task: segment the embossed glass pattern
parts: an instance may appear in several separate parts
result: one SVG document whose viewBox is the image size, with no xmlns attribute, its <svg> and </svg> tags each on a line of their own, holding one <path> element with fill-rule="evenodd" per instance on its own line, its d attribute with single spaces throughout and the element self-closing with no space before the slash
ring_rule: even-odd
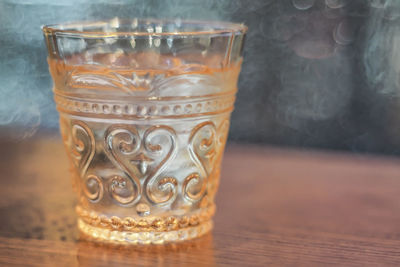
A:
<svg viewBox="0 0 400 267">
<path fill-rule="evenodd" d="M 246 26 L 231 23 L 154 20 L 121 20 L 117 18 L 109 21 L 47 26 L 43 28 L 49 54 L 48 61 L 54 84 L 54 96 L 60 116 L 60 126 L 64 144 L 70 159 L 73 184 L 78 196 L 78 226 L 81 232 L 95 240 L 122 243 L 158 244 L 166 242 L 190 239 L 200 236 L 212 228 L 212 219 L 215 209 L 214 198 L 218 187 L 221 161 L 229 127 L 229 120 L 235 98 L 237 80 L 242 59 L 241 55 Z"/>
</svg>

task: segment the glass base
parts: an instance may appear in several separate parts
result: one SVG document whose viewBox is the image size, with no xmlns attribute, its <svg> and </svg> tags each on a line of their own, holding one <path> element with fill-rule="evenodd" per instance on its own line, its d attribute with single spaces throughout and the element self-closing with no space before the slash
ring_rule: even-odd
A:
<svg viewBox="0 0 400 267">
<path fill-rule="evenodd" d="M 212 220 L 207 221 L 195 226 L 177 230 L 157 232 L 159 231 L 142 232 L 118 231 L 93 226 L 78 218 L 78 228 L 85 236 L 94 241 L 118 244 L 162 244 L 188 240 L 199 237 L 209 232 L 213 226 Z"/>
</svg>

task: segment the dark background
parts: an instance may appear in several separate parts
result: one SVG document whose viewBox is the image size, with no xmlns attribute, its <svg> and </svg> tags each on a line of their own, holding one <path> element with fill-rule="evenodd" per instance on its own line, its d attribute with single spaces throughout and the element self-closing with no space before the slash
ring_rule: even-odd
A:
<svg viewBox="0 0 400 267">
<path fill-rule="evenodd" d="M 245 23 L 249 28 L 245 49 L 237 103 L 232 118 L 230 141 L 260 143 L 288 146 L 332 149 L 400 155 L 400 79 L 400 1 L 394 0 L 204 0 L 129 1 L 23 0 L 13 1 L 0 0 L 0 132 L 13 132 L 14 139 L 31 138 L 39 131 L 57 131 L 58 118 L 51 92 L 52 84 L 46 61 L 46 51 L 40 27 L 44 24 L 61 23 L 67 21 L 141 17 L 223 20 Z"/>
</svg>

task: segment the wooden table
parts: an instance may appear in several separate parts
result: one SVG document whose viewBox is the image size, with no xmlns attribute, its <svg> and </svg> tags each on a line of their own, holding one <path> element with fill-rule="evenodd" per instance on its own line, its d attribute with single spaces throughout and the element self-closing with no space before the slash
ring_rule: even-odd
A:
<svg viewBox="0 0 400 267">
<path fill-rule="evenodd" d="M 68 175 L 66 157 L 59 137 L 46 136 L 17 143 L 5 141 L 1 142 L 0 165 L 1 174 L 0 201 L 0 265 L 75 266 L 109 266 L 130 265 L 147 266 L 192 264 L 192 266 L 234 265 L 238 266 L 299 265 L 305 266 L 334 264 L 347 265 L 400 265 L 400 159 L 371 157 L 318 152 L 302 152 L 255 146 L 229 145 L 224 158 L 222 177 L 217 203 L 217 211 L 213 233 L 189 242 L 164 246 L 115 247 L 80 241 L 75 223 L 74 198 Z"/>
</svg>

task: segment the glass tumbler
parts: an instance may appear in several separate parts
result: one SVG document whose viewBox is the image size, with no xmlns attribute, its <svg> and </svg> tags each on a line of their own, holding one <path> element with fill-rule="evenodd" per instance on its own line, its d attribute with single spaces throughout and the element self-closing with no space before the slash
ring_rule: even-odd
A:
<svg viewBox="0 0 400 267">
<path fill-rule="evenodd" d="M 233 108 L 241 62 L 243 41 L 247 28 L 241 24 L 193 21 L 145 19 L 122 20 L 116 18 L 106 21 L 76 23 L 44 26 L 43 30 L 48 50 L 48 62 L 54 85 L 53 92 L 60 118 L 60 127 L 63 140 L 70 161 L 73 186 L 78 196 L 78 227 L 84 235 L 96 241 L 126 244 L 160 244 L 173 241 L 187 240 L 203 235 L 212 228 L 212 217 L 215 211 L 214 198 L 218 187 L 221 161 L 228 133 L 230 114 Z"/>
</svg>

